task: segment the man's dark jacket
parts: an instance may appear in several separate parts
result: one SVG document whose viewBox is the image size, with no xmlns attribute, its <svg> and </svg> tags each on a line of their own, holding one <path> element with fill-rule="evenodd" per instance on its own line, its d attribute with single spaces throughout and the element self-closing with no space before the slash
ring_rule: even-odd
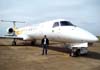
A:
<svg viewBox="0 0 100 70">
<path fill-rule="evenodd" d="M 46 45 L 49 45 L 49 41 L 47 37 L 46 40 Z M 44 45 L 44 37 L 41 42 L 42 45 Z"/>
</svg>

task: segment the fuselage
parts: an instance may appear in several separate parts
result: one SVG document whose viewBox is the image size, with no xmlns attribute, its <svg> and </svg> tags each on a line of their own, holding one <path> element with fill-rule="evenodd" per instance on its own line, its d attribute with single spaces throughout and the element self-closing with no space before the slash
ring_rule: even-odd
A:
<svg viewBox="0 0 100 70">
<path fill-rule="evenodd" d="M 23 40 L 29 40 L 38 39 L 42 39 L 44 35 L 48 35 L 46 36 L 50 39 L 49 40 L 60 42 L 62 42 L 67 43 L 65 42 L 74 43 L 80 43 L 89 42 L 93 42 L 98 41 L 97 37 L 91 33 L 85 30 L 74 25 L 68 21 L 67 21 L 64 19 L 59 19 L 57 20 L 49 21 L 41 23 L 39 24 L 41 25 L 36 26 L 32 26 L 20 28 L 15 30 L 16 35 L 21 38 L 23 38 Z"/>
</svg>

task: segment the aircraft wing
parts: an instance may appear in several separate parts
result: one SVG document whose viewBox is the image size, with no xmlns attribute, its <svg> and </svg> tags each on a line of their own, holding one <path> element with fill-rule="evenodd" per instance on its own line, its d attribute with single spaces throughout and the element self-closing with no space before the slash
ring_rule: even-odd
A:
<svg viewBox="0 0 100 70">
<path fill-rule="evenodd" d="M 0 39 L 17 39 L 22 40 L 24 39 L 16 36 L 6 35 L 5 36 L 1 36 Z"/>
</svg>

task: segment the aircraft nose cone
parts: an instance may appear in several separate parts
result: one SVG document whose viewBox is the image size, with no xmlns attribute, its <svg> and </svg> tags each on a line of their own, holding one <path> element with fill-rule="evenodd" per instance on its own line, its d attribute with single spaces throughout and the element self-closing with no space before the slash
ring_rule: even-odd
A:
<svg viewBox="0 0 100 70">
<path fill-rule="evenodd" d="M 99 41 L 99 39 L 95 36 L 93 39 L 93 41 Z"/>
<path fill-rule="evenodd" d="M 95 36 L 91 34 L 92 35 L 88 35 L 88 41 L 94 42 L 98 41 L 98 38 Z"/>
<path fill-rule="evenodd" d="M 83 38 L 82 36 L 80 37 L 84 39 L 82 40 L 84 40 L 88 42 L 94 42 L 98 41 L 98 38 L 96 36 L 89 32 L 85 30 L 82 30 L 81 33 L 81 35 L 83 35 Z"/>
<path fill-rule="evenodd" d="M 95 39 L 94 37 L 94 41 L 98 41 L 100 40 L 96 37 Z"/>
<path fill-rule="evenodd" d="M 83 41 L 86 42 L 94 42 L 98 41 L 98 38 L 96 36 L 89 32 L 85 30 L 80 28 L 76 28 L 77 33 L 76 31 L 77 37 L 78 39 Z"/>
</svg>

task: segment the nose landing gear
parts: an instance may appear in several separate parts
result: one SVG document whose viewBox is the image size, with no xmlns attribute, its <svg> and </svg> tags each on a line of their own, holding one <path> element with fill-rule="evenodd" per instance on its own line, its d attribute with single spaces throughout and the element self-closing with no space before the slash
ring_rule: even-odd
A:
<svg viewBox="0 0 100 70">
<path fill-rule="evenodd" d="M 75 57 L 81 56 L 80 55 L 80 49 L 74 48 L 73 48 L 70 53 L 70 56 Z"/>
</svg>

